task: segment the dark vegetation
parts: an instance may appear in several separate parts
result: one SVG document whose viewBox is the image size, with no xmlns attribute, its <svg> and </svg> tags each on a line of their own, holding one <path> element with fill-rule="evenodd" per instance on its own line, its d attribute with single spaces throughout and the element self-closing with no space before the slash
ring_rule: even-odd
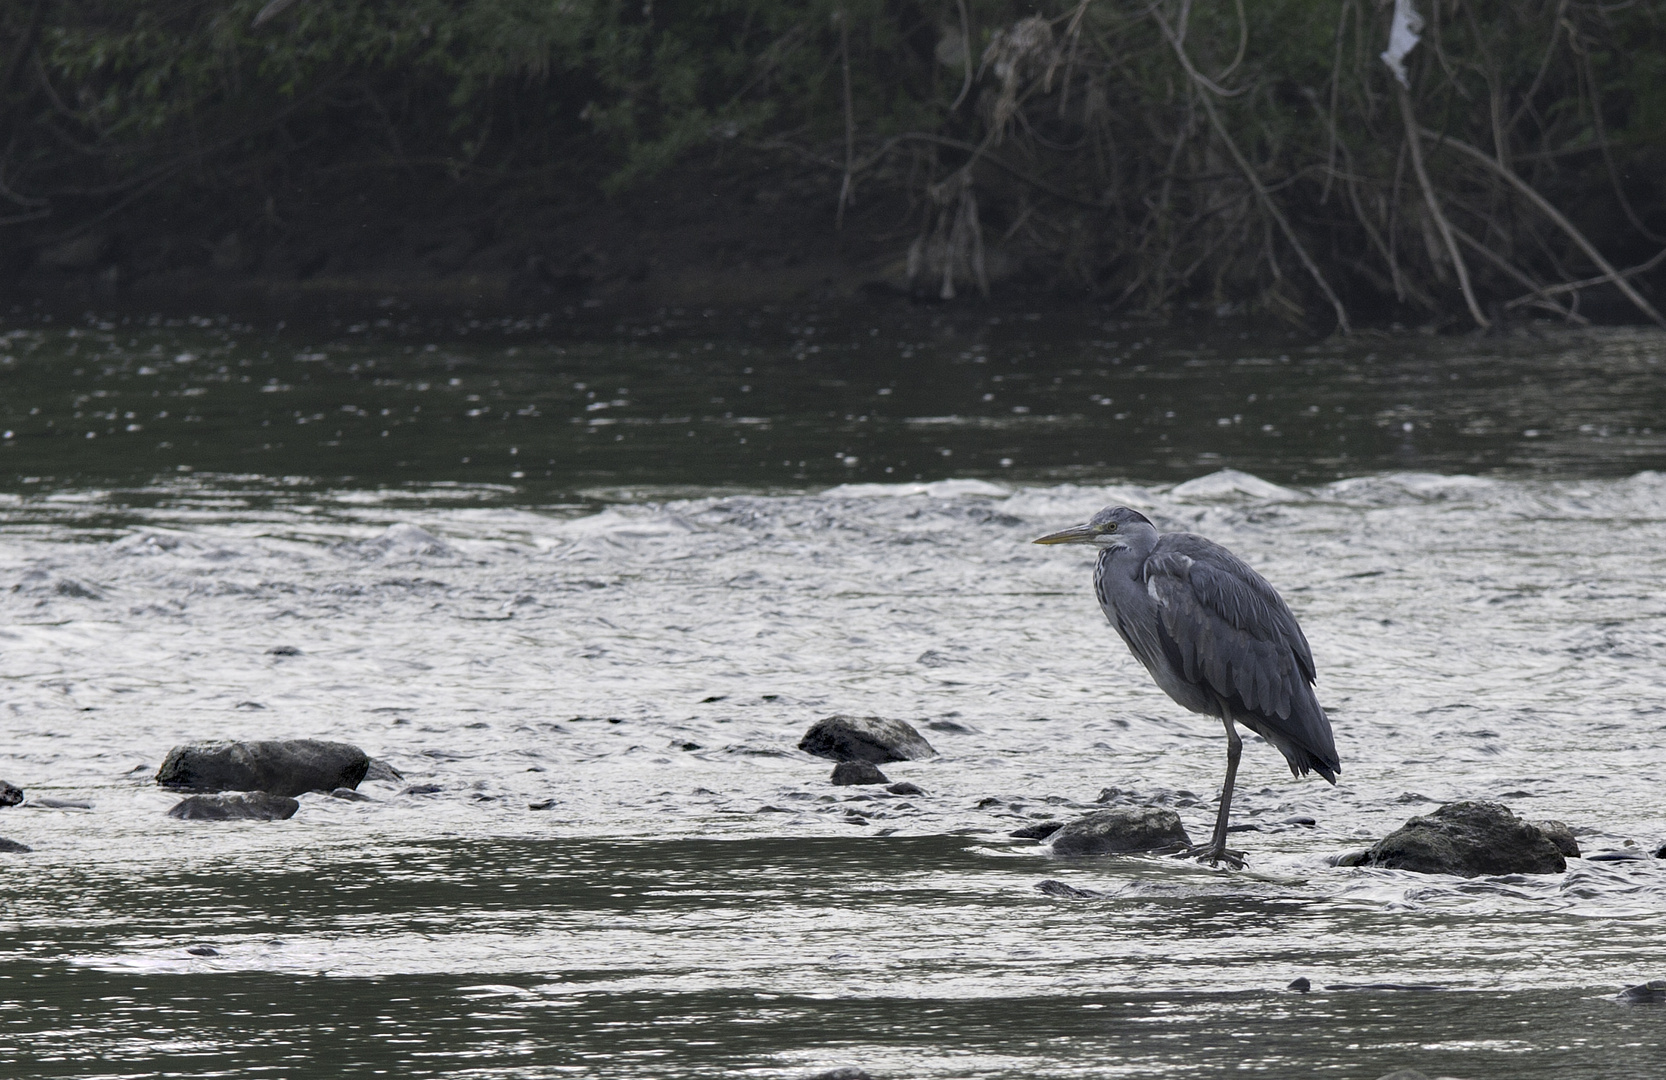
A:
<svg viewBox="0 0 1666 1080">
<path fill-rule="evenodd" d="M 1266 311 L 1322 329 L 1398 319 L 1465 327 L 1529 313 L 1661 321 L 1666 289 L 1666 0 L 1416 0 L 1425 24 L 1402 87 L 1382 59 L 1395 9 L 1372 0 L 1045 0 L 1034 6 L 998 0 L 181 0 L 5 0 L 0 5 L 0 244 L 9 280 L 26 289 L 63 281 L 157 289 L 215 282 L 402 281 L 409 288 L 494 284 L 506 299 L 589 301 L 658 280 L 709 293 L 881 285 L 939 298 L 1018 290 L 1092 295 L 1126 310 Z"/>
</svg>

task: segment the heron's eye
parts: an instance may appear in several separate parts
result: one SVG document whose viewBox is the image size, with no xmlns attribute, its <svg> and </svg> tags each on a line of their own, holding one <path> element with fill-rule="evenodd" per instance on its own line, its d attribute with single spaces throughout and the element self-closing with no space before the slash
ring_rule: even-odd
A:
<svg viewBox="0 0 1666 1080">
<path fill-rule="evenodd" d="M 1117 522 L 1109 522 L 1102 527 L 1102 531 L 1108 533 L 1117 531 Z"/>
</svg>

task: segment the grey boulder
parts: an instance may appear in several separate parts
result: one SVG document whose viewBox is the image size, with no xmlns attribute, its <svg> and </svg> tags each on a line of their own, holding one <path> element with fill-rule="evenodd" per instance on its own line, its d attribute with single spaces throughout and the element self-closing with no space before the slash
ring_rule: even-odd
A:
<svg viewBox="0 0 1666 1080">
<path fill-rule="evenodd" d="M 30 847 L 15 841 L 0 837 L 0 853 L 28 853 L 32 851 Z"/>
<path fill-rule="evenodd" d="M 834 786 L 850 786 L 884 784 L 890 783 L 887 776 L 876 766 L 867 762 L 852 762 L 846 761 L 837 763 L 829 779 Z"/>
<path fill-rule="evenodd" d="M 183 820 L 219 821 L 240 820 L 284 820 L 293 816 L 300 807 L 296 799 L 260 792 L 231 794 L 199 795 L 186 798 L 168 810 L 168 816 Z"/>
<path fill-rule="evenodd" d="M 291 797 L 311 791 L 332 791 L 338 788 L 355 789 L 365 776 L 371 760 L 362 750 L 349 744 L 309 739 L 238 742 L 224 741 L 177 746 L 170 751 L 156 775 L 157 784 L 171 789 L 196 792 L 251 791 Z"/>
<path fill-rule="evenodd" d="M 904 721 L 886 718 L 836 715 L 817 721 L 799 742 L 798 748 L 811 754 L 837 761 L 856 761 L 876 764 L 895 761 L 920 759 L 935 756 L 936 752 L 913 726 Z"/>
<path fill-rule="evenodd" d="M 1444 805 L 1426 816 L 1415 817 L 1368 850 L 1360 865 L 1471 877 L 1491 875 L 1560 873 L 1567 869 L 1564 855 L 1558 844 L 1537 825 L 1516 817 L 1505 805 L 1487 801 L 1467 801 Z"/>
<path fill-rule="evenodd" d="M 1189 847 L 1191 841 L 1175 811 L 1157 807 L 1125 806 L 1098 811 L 1064 825 L 1051 834 L 1051 848 L 1055 855 L 1074 857 L 1151 851 Z"/>
<path fill-rule="evenodd" d="M 24 801 L 25 796 L 23 790 L 8 782 L 0 781 L 0 807 L 7 807 L 19 805 Z"/>
</svg>

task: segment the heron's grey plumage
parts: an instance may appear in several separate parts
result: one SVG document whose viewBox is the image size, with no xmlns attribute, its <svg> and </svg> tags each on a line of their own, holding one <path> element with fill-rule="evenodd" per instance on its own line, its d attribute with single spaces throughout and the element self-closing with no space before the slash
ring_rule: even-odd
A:
<svg viewBox="0 0 1666 1080">
<path fill-rule="evenodd" d="M 1274 588 L 1243 560 L 1207 538 L 1187 533 L 1160 534 L 1146 517 L 1125 507 L 1109 507 L 1083 525 L 1038 539 L 1037 543 L 1087 543 L 1101 548 L 1094 573 L 1094 591 L 1109 622 L 1164 692 L 1189 710 L 1222 719 L 1229 736 L 1229 770 L 1214 845 L 1217 855 L 1222 851 L 1238 748 L 1233 723 L 1243 724 L 1280 750 L 1297 776 L 1313 770 L 1334 784 L 1340 766 L 1329 721 L 1313 690 L 1316 672 L 1311 650 L 1293 614 Z"/>
</svg>

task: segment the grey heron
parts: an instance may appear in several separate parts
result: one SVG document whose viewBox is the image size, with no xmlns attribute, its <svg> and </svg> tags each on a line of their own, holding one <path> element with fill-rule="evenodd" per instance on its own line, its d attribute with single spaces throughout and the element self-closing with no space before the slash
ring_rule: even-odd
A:
<svg viewBox="0 0 1666 1080">
<path fill-rule="evenodd" d="M 1100 549 L 1094 575 L 1094 591 L 1109 622 L 1162 690 L 1186 709 L 1222 720 L 1228 737 L 1227 766 L 1212 843 L 1189 853 L 1241 866 L 1241 855 L 1226 848 L 1229 812 L 1242 743 L 1234 725 L 1242 724 L 1282 752 L 1295 776 L 1316 772 L 1334 785 L 1340 768 L 1330 723 L 1313 690 L 1316 674 L 1310 647 L 1287 604 L 1263 577 L 1227 549 L 1201 536 L 1181 532 L 1161 534 L 1144 514 L 1116 505 L 1097 512 L 1088 522 L 1040 537 L 1034 544 L 1086 544 Z"/>
</svg>

